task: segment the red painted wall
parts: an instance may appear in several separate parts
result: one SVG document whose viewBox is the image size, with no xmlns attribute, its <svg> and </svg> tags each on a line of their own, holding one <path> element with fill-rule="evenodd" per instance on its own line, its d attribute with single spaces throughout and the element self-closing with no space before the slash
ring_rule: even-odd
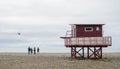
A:
<svg viewBox="0 0 120 69">
<path fill-rule="evenodd" d="M 102 37 L 102 25 L 75 25 L 76 27 L 76 31 L 74 31 L 75 35 L 73 36 L 78 37 Z M 93 27 L 93 31 L 85 31 L 85 27 Z M 99 27 L 99 31 L 96 30 L 96 27 Z"/>
</svg>

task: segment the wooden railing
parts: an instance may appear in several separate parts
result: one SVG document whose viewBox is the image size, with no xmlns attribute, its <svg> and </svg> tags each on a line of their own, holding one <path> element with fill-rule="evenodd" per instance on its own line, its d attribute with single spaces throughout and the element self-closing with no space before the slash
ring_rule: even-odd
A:
<svg viewBox="0 0 120 69">
<path fill-rule="evenodd" d="M 112 44 L 112 38 L 109 36 L 105 37 L 85 37 L 73 38 L 69 38 L 65 39 L 65 45 L 68 46 L 76 45 L 77 47 L 77 45 L 82 46 L 111 46 Z"/>
</svg>

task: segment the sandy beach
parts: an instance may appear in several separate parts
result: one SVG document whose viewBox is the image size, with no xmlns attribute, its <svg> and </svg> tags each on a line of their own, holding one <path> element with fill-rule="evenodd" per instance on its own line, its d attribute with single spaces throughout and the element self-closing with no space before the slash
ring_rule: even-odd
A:
<svg viewBox="0 0 120 69">
<path fill-rule="evenodd" d="M 103 55 L 103 59 L 72 59 L 70 58 L 70 54 L 52 53 L 45 53 L 33 55 L 29 55 L 26 53 L 27 54 L 23 53 L 0 53 L 0 69 L 120 69 L 120 53 L 108 53 Z"/>
</svg>

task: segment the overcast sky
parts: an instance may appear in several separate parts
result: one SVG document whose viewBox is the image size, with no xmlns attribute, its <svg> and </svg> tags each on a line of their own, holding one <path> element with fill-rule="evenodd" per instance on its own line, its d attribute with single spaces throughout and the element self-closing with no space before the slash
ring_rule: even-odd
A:
<svg viewBox="0 0 120 69">
<path fill-rule="evenodd" d="M 112 46 L 105 49 L 104 51 L 109 52 L 120 52 L 120 36 L 119 38 L 120 32 L 120 4 L 120 0 L 0 0 L 0 52 L 26 52 L 28 46 L 35 47 L 40 47 L 40 51 L 43 52 L 70 52 L 70 50 L 65 47 L 64 44 L 63 40 L 58 37 L 63 36 L 64 36 L 66 31 L 70 29 L 70 25 L 68 24 L 83 24 L 87 23 L 92 24 L 90 23 L 99 24 L 99 23 L 106 24 L 104 27 L 104 36 L 112 36 L 113 40 L 113 42 Z M 20 34 L 22 35 L 17 35 L 18 32 L 22 33 Z"/>
</svg>

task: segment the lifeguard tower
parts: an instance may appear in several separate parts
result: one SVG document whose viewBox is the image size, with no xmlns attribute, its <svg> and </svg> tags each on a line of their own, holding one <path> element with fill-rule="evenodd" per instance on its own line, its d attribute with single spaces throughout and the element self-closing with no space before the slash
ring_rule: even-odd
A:
<svg viewBox="0 0 120 69">
<path fill-rule="evenodd" d="M 66 35 L 64 37 L 60 37 L 64 39 L 65 46 L 69 48 L 71 48 L 71 58 L 77 58 L 75 57 L 79 56 L 83 58 L 89 58 L 87 59 L 92 58 L 102 58 L 102 49 L 103 47 L 107 47 L 112 45 L 112 40 L 111 36 L 103 36 L 102 26 L 105 24 L 70 24 L 71 26 L 71 30 L 66 32 Z"/>
</svg>

